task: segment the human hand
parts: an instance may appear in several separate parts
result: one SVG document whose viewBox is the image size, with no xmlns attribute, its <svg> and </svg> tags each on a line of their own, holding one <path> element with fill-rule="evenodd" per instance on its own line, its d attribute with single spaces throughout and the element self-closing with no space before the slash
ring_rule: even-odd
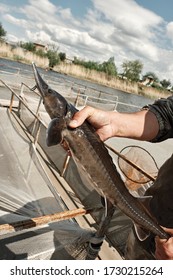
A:
<svg viewBox="0 0 173 280">
<path fill-rule="evenodd" d="M 157 236 L 156 235 L 155 242 L 156 246 L 155 255 L 156 259 L 161 260 L 173 260 L 173 237 L 171 237 L 167 240 L 165 239 L 161 239 Z M 173 229 L 167 228 L 163 228 L 164 230 L 172 236 L 173 236 Z"/>
<path fill-rule="evenodd" d="M 72 119 L 69 124 L 70 127 L 75 128 L 81 125 L 86 120 L 95 128 L 97 133 L 102 141 L 104 141 L 109 138 L 113 136 L 113 130 L 112 119 L 114 112 L 109 112 L 96 109 L 92 107 L 87 106 L 82 109 L 82 110 L 77 112 Z"/>
</svg>

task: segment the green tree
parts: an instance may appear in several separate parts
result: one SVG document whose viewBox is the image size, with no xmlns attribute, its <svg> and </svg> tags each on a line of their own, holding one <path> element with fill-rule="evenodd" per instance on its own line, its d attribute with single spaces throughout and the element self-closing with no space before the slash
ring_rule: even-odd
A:
<svg viewBox="0 0 173 280">
<path fill-rule="evenodd" d="M 154 81 L 154 82 L 158 83 L 159 82 L 159 78 L 157 76 L 154 72 L 146 72 L 146 74 L 142 76 L 144 77 L 142 78 L 148 77 L 152 77 Z"/>
<path fill-rule="evenodd" d="M 171 83 L 170 80 L 162 79 L 164 80 L 160 81 L 160 83 L 163 87 L 163 88 L 167 89 L 170 85 L 171 87 Z"/>
<path fill-rule="evenodd" d="M 36 51 L 36 46 L 31 42 L 27 42 L 25 43 L 21 42 L 20 45 L 21 47 L 29 51 L 34 52 Z"/>
<path fill-rule="evenodd" d="M 74 57 L 73 63 L 77 65 L 80 65 L 86 68 L 93 70 L 98 70 L 99 67 L 97 62 L 93 61 L 89 61 L 81 60 L 76 57 Z"/>
<path fill-rule="evenodd" d="M 60 63 L 60 59 L 59 55 L 56 51 L 52 50 L 48 50 L 46 56 L 47 54 L 47 56 L 49 60 L 49 67 L 53 68 L 54 66 Z"/>
<path fill-rule="evenodd" d="M 1 23 L 0 24 L 0 40 L 4 40 L 7 32 L 5 31 Z"/>
<path fill-rule="evenodd" d="M 39 49 L 35 51 L 35 54 L 41 57 L 46 57 L 47 55 L 47 54 L 43 49 Z"/>
<path fill-rule="evenodd" d="M 73 63 L 77 65 L 78 63 L 79 65 L 79 59 L 75 56 L 73 59 Z"/>
<path fill-rule="evenodd" d="M 108 61 L 106 61 L 102 63 L 98 64 L 98 62 L 93 61 L 89 61 L 81 60 L 75 57 L 74 58 L 73 63 L 78 65 L 82 65 L 82 66 L 91 70 L 95 70 L 100 72 L 104 72 L 109 76 L 113 76 L 117 75 L 117 69 L 114 61 L 114 57 L 109 58 Z"/>
<path fill-rule="evenodd" d="M 123 76 L 132 81 L 136 81 L 137 82 L 139 80 L 141 72 L 142 72 L 143 66 L 143 65 L 140 60 L 136 60 L 132 61 L 124 61 L 122 65 L 123 71 Z"/>
<path fill-rule="evenodd" d="M 117 69 L 114 61 L 114 57 L 111 57 L 107 60 L 109 61 L 103 62 L 100 66 L 100 70 L 104 72 L 109 76 L 116 76 L 117 74 Z"/>
<path fill-rule="evenodd" d="M 49 67 L 53 68 L 56 65 L 60 63 L 60 58 L 58 52 L 59 47 L 57 45 L 53 44 L 49 44 L 47 53 L 46 54 L 47 58 L 48 56 L 49 62 Z"/>
<path fill-rule="evenodd" d="M 83 66 L 84 64 L 84 67 L 91 69 L 89 70 L 94 70 L 98 71 L 98 63 L 94 61 L 87 61 L 89 62 L 84 62 Z"/>
<path fill-rule="evenodd" d="M 66 57 L 66 54 L 62 52 L 60 52 L 59 55 L 59 57 L 61 61 L 65 61 Z"/>
</svg>

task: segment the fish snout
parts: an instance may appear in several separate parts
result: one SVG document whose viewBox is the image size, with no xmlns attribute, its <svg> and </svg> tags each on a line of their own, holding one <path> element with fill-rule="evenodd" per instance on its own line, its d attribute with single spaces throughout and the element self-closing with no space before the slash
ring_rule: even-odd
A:
<svg viewBox="0 0 173 280">
<path fill-rule="evenodd" d="M 43 79 L 39 73 L 35 64 L 33 62 L 32 64 L 33 70 L 36 83 L 36 87 L 37 87 L 40 93 L 43 98 L 47 95 L 49 94 L 49 87 L 45 81 Z"/>
</svg>

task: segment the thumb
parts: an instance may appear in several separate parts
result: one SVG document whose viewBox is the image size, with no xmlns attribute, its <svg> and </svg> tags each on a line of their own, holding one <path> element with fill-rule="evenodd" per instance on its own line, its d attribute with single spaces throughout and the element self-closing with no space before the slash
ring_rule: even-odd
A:
<svg viewBox="0 0 173 280">
<path fill-rule="evenodd" d="M 93 113 L 94 109 L 92 107 L 86 106 L 88 107 L 84 107 L 81 111 L 76 112 L 69 124 L 70 127 L 75 128 L 83 124 L 84 121 L 90 117 Z"/>
<path fill-rule="evenodd" d="M 79 126 L 80 125 L 76 119 L 72 119 L 71 121 L 70 119 L 69 125 L 70 127 L 75 128 Z"/>
</svg>

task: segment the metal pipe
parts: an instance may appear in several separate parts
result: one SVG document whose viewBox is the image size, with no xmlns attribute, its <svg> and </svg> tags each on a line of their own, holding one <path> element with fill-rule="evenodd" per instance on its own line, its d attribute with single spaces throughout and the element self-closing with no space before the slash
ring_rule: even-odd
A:
<svg viewBox="0 0 173 280">
<path fill-rule="evenodd" d="M 15 95 L 18 99 L 28 110 L 32 115 L 36 118 L 45 126 L 45 125 L 39 117 L 31 110 L 19 95 L 14 91 L 12 91 L 14 90 L 10 88 L 5 82 L 0 79 L 0 83 L 1 82 L 11 91 L 12 95 Z"/>
<path fill-rule="evenodd" d="M 14 99 L 14 94 L 13 92 L 11 96 L 10 106 L 9 109 L 11 113 L 12 111 L 12 107 Z"/>
</svg>

